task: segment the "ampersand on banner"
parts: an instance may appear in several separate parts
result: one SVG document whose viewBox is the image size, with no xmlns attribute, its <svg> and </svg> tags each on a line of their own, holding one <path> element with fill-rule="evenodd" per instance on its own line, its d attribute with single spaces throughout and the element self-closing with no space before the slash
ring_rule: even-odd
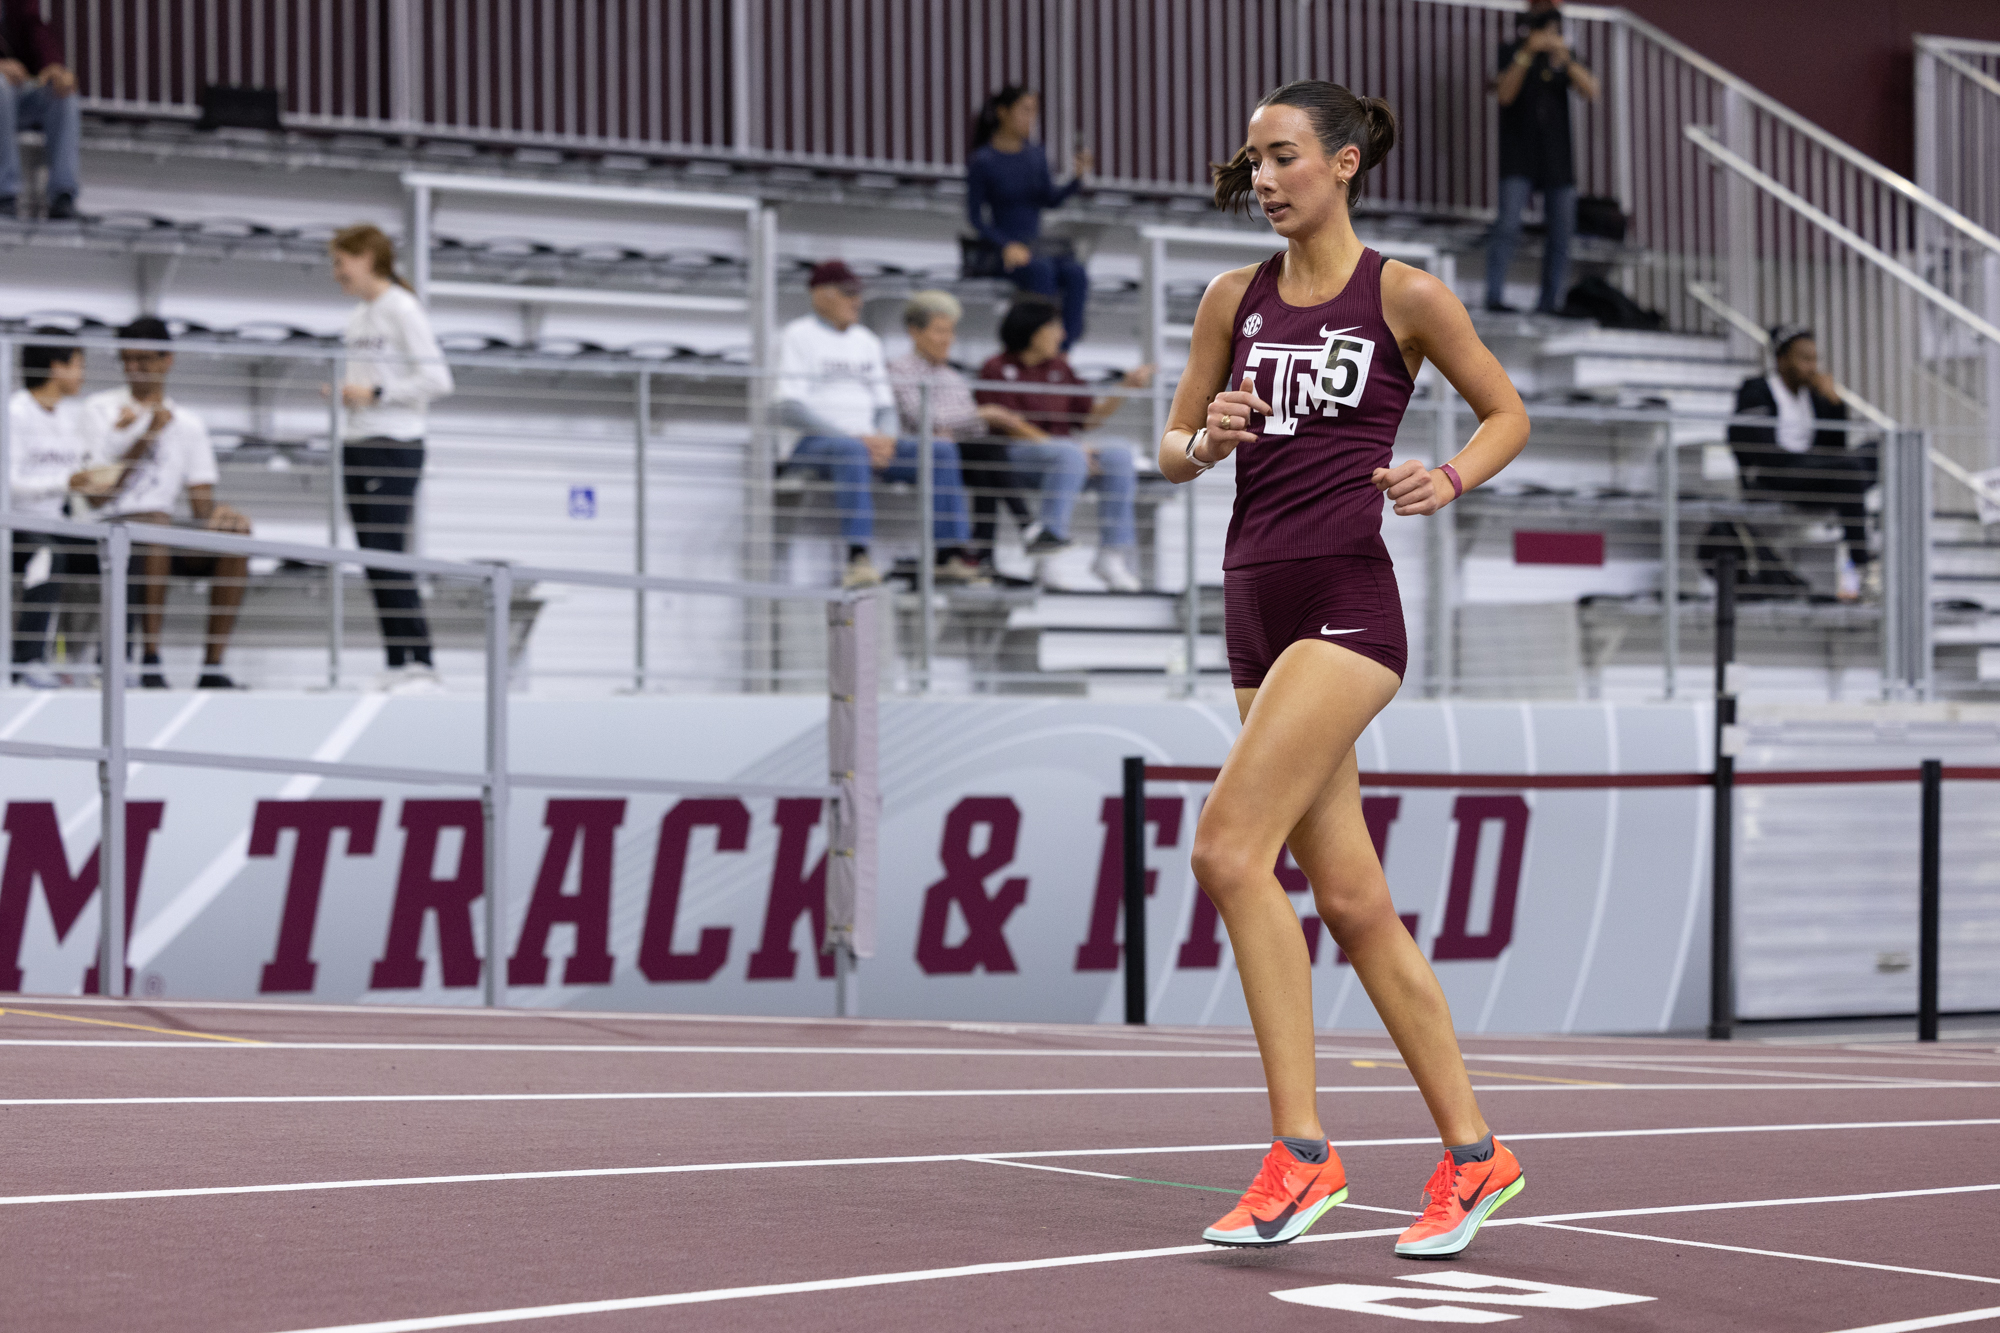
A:
<svg viewBox="0 0 2000 1333">
<path fill-rule="evenodd" d="M 1002 930 L 1009 915 L 1024 902 L 1029 881 L 1019 877 L 1007 879 L 989 896 L 985 882 L 1013 860 L 1021 816 L 1013 801 L 1005 797 L 969 797 L 959 802 L 946 819 L 940 851 L 945 876 L 926 890 L 916 949 L 917 962 L 926 974 L 968 974 L 983 966 L 989 973 L 1018 971 Z M 953 903 L 957 904 L 967 931 L 960 943 L 946 944 Z M 983 848 L 975 853 L 973 831 L 983 824 L 988 831 Z"/>
</svg>

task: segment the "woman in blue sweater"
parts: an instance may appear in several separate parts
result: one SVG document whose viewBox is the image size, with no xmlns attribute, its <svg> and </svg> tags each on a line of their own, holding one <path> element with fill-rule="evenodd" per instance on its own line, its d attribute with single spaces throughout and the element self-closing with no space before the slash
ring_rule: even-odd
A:
<svg viewBox="0 0 2000 1333">
<path fill-rule="evenodd" d="M 1077 151 L 1073 162 L 1075 177 L 1060 189 L 1054 185 L 1044 148 L 1031 140 L 1039 115 L 1039 95 L 1023 86 L 1007 86 L 987 99 L 976 120 L 968 169 L 968 215 L 976 232 L 1000 251 L 1003 269 L 1019 289 L 1058 300 L 1063 312 L 1066 350 L 1081 337 L 1089 280 L 1083 265 L 1066 249 L 1038 244 L 1042 210 L 1059 206 L 1079 189 L 1094 160 L 1089 151 Z"/>
</svg>

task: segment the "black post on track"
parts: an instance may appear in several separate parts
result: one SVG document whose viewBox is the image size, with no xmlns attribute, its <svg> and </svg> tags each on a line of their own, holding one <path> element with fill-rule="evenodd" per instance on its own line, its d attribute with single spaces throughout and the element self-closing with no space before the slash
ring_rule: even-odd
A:
<svg viewBox="0 0 2000 1333">
<path fill-rule="evenodd" d="M 1918 1040 L 1932 1043 L 1938 1039 L 1940 960 L 1940 884 L 1942 760 L 1928 759 L 1921 763 L 1920 931 L 1918 975 Z"/>
<path fill-rule="evenodd" d="M 1145 758 L 1133 755 L 1123 760 L 1122 835 L 1122 873 L 1124 929 L 1123 962 L 1125 989 L 1125 1022 L 1138 1025 L 1146 1024 L 1145 897 Z"/>
<path fill-rule="evenodd" d="M 1717 594 L 1715 633 L 1715 697 L 1712 864 L 1711 1007 L 1708 1036 L 1712 1040 L 1730 1040 L 1735 1022 L 1735 993 L 1733 967 L 1733 804 L 1734 766 L 1732 735 L 1736 719 L 1736 700 L 1730 677 L 1735 645 L 1736 553 L 1724 551 L 1718 559 L 1715 575 Z"/>
</svg>

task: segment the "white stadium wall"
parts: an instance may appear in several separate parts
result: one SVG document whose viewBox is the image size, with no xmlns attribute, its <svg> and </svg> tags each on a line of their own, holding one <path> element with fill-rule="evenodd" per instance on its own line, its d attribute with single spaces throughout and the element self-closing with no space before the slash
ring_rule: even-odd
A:
<svg viewBox="0 0 2000 1333">
<path fill-rule="evenodd" d="M 861 1015 L 994 1021 L 1118 1021 L 1124 1012 L 1119 943 L 1119 768 L 1125 754 L 1183 766 L 1219 763 L 1237 727 L 1225 704 L 886 700 L 881 725 L 883 815 L 877 943 L 857 974 Z M 132 778 L 128 870 L 137 869 L 132 991 L 145 997 L 477 1004 L 481 993 L 477 792 L 142 766 Z M 1459 791 L 1368 789 L 1365 808 L 1395 898 L 1467 1031 L 1636 1032 L 1698 1027 L 1707 1017 L 1708 791 L 1681 789 Z M 516 793 L 508 836 L 507 1001 L 511 1006 L 766 1014 L 830 1015 L 835 1000 L 814 930 L 825 829 L 819 802 Z M 1738 797 L 1739 980 L 1746 1017 L 1909 1010 L 1914 992 L 1916 794 L 1904 787 L 1745 788 Z M 814 698 L 662 698 L 515 701 L 513 766 L 522 771 L 783 784 L 824 781 L 824 705 Z M 1370 772 L 1571 773 L 1697 772 L 1708 767 L 1709 714 L 1703 706 L 1410 702 L 1393 704 L 1361 740 L 1360 762 Z M 95 772 L 87 764 L 12 758 L 0 763 L 0 990 L 71 995 L 85 989 L 97 942 Z M 134 744 L 407 766 L 476 768 L 482 740 L 478 698 L 142 694 L 130 699 Z M 1203 785 L 1161 782 L 1148 789 L 1150 1013 L 1156 1023 L 1243 1024 L 1247 1019 L 1226 940 L 1187 866 Z M 1965 718 L 1913 722 L 1846 708 L 1752 718 L 1744 768 L 1884 767 L 1931 753 L 1955 764 L 2000 758 L 2000 722 Z M 1944 1004 L 1947 1009 L 2000 1008 L 2000 850 L 1985 784 L 1946 788 Z M 1284 866 L 1314 949 L 1315 1014 L 1325 1027 L 1374 1027 L 1366 997 L 1311 913 L 1302 875 Z M 97 726 L 94 695 L 0 695 L 0 738 L 87 744 Z"/>
</svg>

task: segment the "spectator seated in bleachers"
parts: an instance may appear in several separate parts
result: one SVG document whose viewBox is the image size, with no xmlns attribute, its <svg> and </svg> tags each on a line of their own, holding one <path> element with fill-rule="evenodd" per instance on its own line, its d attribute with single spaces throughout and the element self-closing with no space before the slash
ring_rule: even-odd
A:
<svg viewBox="0 0 2000 1333">
<path fill-rule="evenodd" d="M 1099 492 L 1099 551 L 1092 570 L 1113 592 L 1138 592 L 1141 586 L 1127 557 L 1136 545 L 1134 446 L 1128 440 L 1106 437 L 1091 438 L 1123 401 L 1122 395 L 1096 398 L 1089 394 L 1054 391 L 1043 386 L 1084 386 L 1061 351 L 1064 327 L 1060 310 L 1041 297 L 1018 299 L 1004 317 L 999 331 L 1004 350 L 983 365 L 979 380 L 1018 382 L 1020 390 L 980 389 L 981 403 L 1007 408 L 1022 419 L 1009 450 L 1016 469 L 1032 473 L 1040 491 L 1040 521 L 1023 536 L 1028 555 L 1036 559 L 1036 580 L 1045 587 L 1063 591 L 1049 558 L 1071 545 L 1071 519 L 1079 493 L 1088 485 Z M 1152 382 L 1154 367 L 1145 364 L 1126 373 L 1120 383 L 1129 388 L 1146 388 Z"/>
<path fill-rule="evenodd" d="M 214 491 L 219 474 L 208 430 L 199 416 L 166 395 L 166 381 L 175 360 L 172 352 L 156 347 L 130 347 L 119 351 L 126 386 L 93 394 L 85 403 L 96 464 L 106 465 L 85 496 L 97 519 L 168 525 L 184 491 L 196 526 L 207 530 L 249 535 L 252 526 L 243 514 L 215 500 Z M 132 605 L 140 614 L 143 648 L 141 686 L 167 688 L 160 657 L 161 625 L 169 577 L 208 579 L 210 609 L 198 688 L 235 688 L 233 680 L 222 670 L 224 655 L 245 593 L 247 558 L 135 544 L 132 559 Z M 121 340 L 166 344 L 171 335 L 164 321 L 148 315 L 119 330 Z"/>
<path fill-rule="evenodd" d="M 70 493 L 85 482 L 84 470 L 90 455 L 89 430 L 82 406 L 75 400 L 83 385 L 86 358 L 80 347 L 32 342 L 21 349 L 21 370 L 24 387 L 15 391 L 7 405 L 11 430 L 9 469 L 12 506 L 16 511 L 48 519 L 66 519 Z M 49 665 L 50 627 L 66 583 L 83 572 L 87 543 L 77 539 L 15 530 L 12 540 L 12 575 L 23 579 L 24 589 L 13 635 L 12 659 L 13 683 L 34 688 L 54 688 L 62 682 Z M 34 333 L 60 338 L 70 336 L 60 328 L 40 327 Z"/>
<path fill-rule="evenodd" d="M 915 293 L 904 306 L 904 324 L 912 340 L 912 351 L 888 363 L 905 434 L 921 437 L 925 392 L 928 388 L 931 429 L 937 437 L 953 439 L 960 451 L 962 477 L 970 498 L 972 519 L 969 555 L 989 573 L 997 507 L 1004 499 L 1026 526 L 1028 510 L 1018 495 L 1010 458 L 1008 436 L 1027 434 L 1031 426 L 1009 407 L 978 403 L 965 376 L 949 359 L 963 307 L 949 292 L 932 290 Z"/>
<path fill-rule="evenodd" d="M 1061 188 L 1054 184 L 1044 148 L 1031 140 L 1039 115 L 1039 96 L 1019 85 L 1005 87 L 987 99 L 976 120 L 967 172 L 969 220 L 974 231 L 999 259 L 999 270 L 1021 290 L 1059 301 L 1062 311 L 1065 352 L 1081 339 L 1089 290 L 1089 276 L 1068 243 L 1041 237 L 1042 211 L 1059 206 L 1079 190 L 1094 161 L 1091 152 L 1079 150 L 1073 158 L 1074 177 Z"/>
<path fill-rule="evenodd" d="M 786 324 L 780 339 L 779 378 L 774 395 L 781 424 L 802 432 L 787 461 L 788 468 L 813 471 L 832 481 L 847 553 L 843 587 L 870 586 L 882 582 L 868 551 L 875 527 L 870 476 L 893 482 L 916 482 L 919 441 L 897 437 L 898 412 L 880 339 L 861 323 L 862 285 L 846 263 L 836 260 L 816 265 L 809 280 L 813 313 Z M 937 544 L 937 578 L 946 583 L 970 583 L 979 573 L 962 548 L 968 536 L 967 509 L 957 446 L 948 439 L 931 440 L 934 493 L 933 533 Z"/>
<path fill-rule="evenodd" d="M 79 183 L 80 111 L 74 74 L 63 62 L 61 43 L 51 26 L 40 15 L 39 6 L 22 0 L 0 0 L 0 216 L 16 216 L 22 187 L 18 131 L 39 128 L 44 136 L 48 169 L 47 217 L 52 220 L 76 218 Z"/>
<path fill-rule="evenodd" d="M 1814 334 L 1804 327 L 1780 324 L 1769 331 L 1770 372 L 1743 380 L 1733 409 L 1738 416 L 1773 416 L 1773 426 L 1731 425 L 1728 430 L 1744 496 L 1831 510 L 1842 527 L 1844 547 L 1839 595 L 1848 600 L 1859 596 L 1863 572 L 1870 560 L 1865 519 L 1865 495 L 1877 480 L 1877 461 L 1873 448 L 1852 448 L 1848 431 L 1820 429 L 1818 421 L 1848 421 L 1849 412 L 1832 377 L 1820 368 Z"/>
</svg>

